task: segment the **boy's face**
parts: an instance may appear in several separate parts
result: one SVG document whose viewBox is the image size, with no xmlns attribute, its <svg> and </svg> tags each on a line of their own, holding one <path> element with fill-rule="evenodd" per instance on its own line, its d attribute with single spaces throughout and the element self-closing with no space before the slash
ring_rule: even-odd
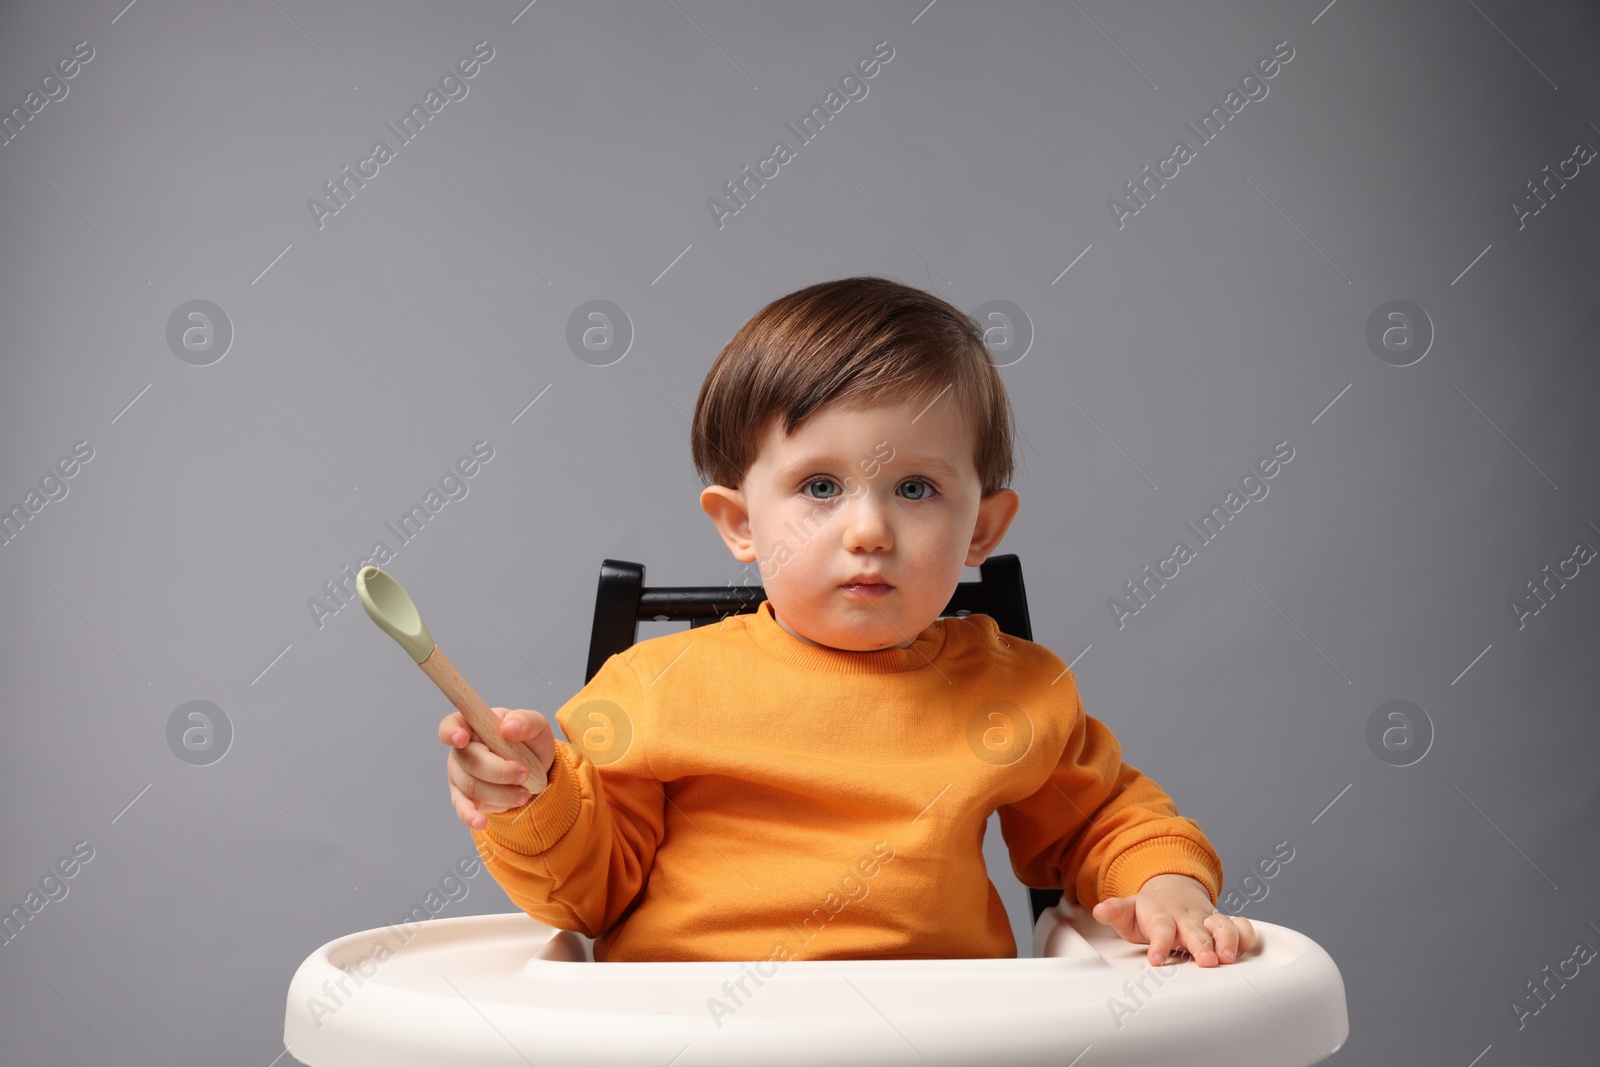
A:
<svg viewBox="0 0 1600 1067">
<path fill-rule="evenodd" d="M 851 410 L 830 405 L 814 413 L 787 439 L 774 418 L 741 488 L 709 486 L 700 501 L 738 561 L 759 563 L 760 580 L 778 621 L 789 633 L 810 643 L 843 650 L 868 651 L 907 646 L 942 613 L 961 578 L 962 567 L 980 565 L 999 543 L 1017 510 L 1020 498 L 1008 487 L 983 498 L 974 460 L 975 434 L 946 389 L 936 399 Z M 861 574 L 876 574 L 889 588 L 871 595 L 845 586 Z"/>
</svg>

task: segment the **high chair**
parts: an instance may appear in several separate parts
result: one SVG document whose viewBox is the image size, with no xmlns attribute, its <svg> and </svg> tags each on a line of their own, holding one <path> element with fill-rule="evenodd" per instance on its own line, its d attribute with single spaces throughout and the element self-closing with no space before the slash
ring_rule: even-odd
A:
<svg viewBox="0 0 1600 1067">
<path fill-rule="evenodd" d="M 989 959 L 595 963 L 592 940 L 515 913 L 437 919 L 415 925 L 401 948 L 391 927 L 347 935 L 323 945 L 299 966 L 288 989 L 284 1036 L 287 1052 L 311 1067 L 476 1067 L 561 1064 L 697 1067 L 701 1065 L 929 1065 L 1006 1064 L 1098 1067 L 1175 1061 L 1196 1067 L 1311 1067 L 1341 1047 L 1349 1034 L 1343 982 L 1335 963 L 1317 943 L 1292 929 L 1252 918 L 1258 944 L 1235 963 L 1202 969 L 1190 959 L 1153 968 L 1145 946 L 1128 943 L 1056 887 L 1028 887 L 1034 923 L 1033 958 Z M 759 607 L 762 587 L 645 587 L 643 565 L 606 559 L 602 563 L 585 680 L 591 680 L 609 657 L 635 644 L 639 620 L 688 621 L 692 628 Z M 961 582 L 941 617 L 986 613 L 1005 634 L 1033 640 L 1018 556 L 1004 553 L 981 564 L 979 581 Z M 709 1011 L 710 997 L 729 1004 L 726 985 L 742 981 L 747 992 L 731 1015 Z"/>
</svg>

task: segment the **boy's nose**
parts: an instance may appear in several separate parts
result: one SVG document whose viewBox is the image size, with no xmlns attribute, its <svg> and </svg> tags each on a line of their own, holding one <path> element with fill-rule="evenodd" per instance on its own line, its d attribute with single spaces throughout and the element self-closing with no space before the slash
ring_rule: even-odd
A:
<svg viewBox="0 0 1600 1067">
<path fill-rule="evenodd" d="M 846 547 L 854 549 L 886 548 L 892 545 L 892 533 L 883 508 L 872 501 L 870 494 L 864 494 L 860 499 L 846 503 L 840 518 L 844 526 L 843 539 Z"/>
</svg>

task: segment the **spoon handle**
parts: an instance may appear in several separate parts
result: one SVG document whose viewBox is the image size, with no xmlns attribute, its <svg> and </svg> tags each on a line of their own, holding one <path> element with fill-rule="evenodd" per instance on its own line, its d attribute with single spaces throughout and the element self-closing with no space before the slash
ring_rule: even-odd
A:
<svg viewBox="0 0 1600 1067">
<path fill-rule="evenodd" d="M 547 786 L 548 781 L 539 758 L 526 743 L 503 739 L 499 730 L 500 721 L 476 692 L 462 677 L 438 645 L 419 665 L 465 718 L 470 729 L 477 739 L 501 758 L 521 763 L 528 769 L 529 777 L 521 785 L 535 796 L 542 793 Z"/>
</svg>

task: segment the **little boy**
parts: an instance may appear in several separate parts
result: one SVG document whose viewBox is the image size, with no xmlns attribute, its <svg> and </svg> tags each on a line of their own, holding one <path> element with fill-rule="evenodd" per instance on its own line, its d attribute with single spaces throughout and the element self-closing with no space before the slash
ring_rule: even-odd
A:
<svg viewBox="0 0 1600 1067">
<path fill-rule="evenodd" d="M 940 298 L 886 279 L 861 276 L 810 286 L 770 303 L 732 337 L 704 379 L 692 425 L 692 456 L 706 486 L 699 500 L 737 561 L 759 563 L 764 598 L 754 612 L 643 641 L 612 657 L 556 715 L 567 740 L 557 740 L 539 712 L 495 708 L 503 738 L 527 742 L 545 766 L 549 785 L 535 797 L 520 786 L 528 772 L 475 741 L 458 711 L 440 721 L 453 803 L 511 900 L 539 921 L 594 938 L 597 961 L 1015 957 L 1008 917 L 983 865 L 982 836 L 995 810 L 1019 881 L 1062 889 L 1128 941 L 1148 945 L 1152 965 L 1185 951 L 1203 967 L 1232 962 L 1256 940 L 1250 922 L 1214 910 L 1224 874 L 1212 844 L 1153 781 L 1125 762 L 1110 730 L 1084 713 L 1071 670 L 1045 646 L 1003 634 L 987 614 L 939 619 L 966 567 L 980 565 L 997 547 L 1019 507 L 1012 474 L 1012 414 L 1002 382 L 974 322 Z"/>
</svg>

